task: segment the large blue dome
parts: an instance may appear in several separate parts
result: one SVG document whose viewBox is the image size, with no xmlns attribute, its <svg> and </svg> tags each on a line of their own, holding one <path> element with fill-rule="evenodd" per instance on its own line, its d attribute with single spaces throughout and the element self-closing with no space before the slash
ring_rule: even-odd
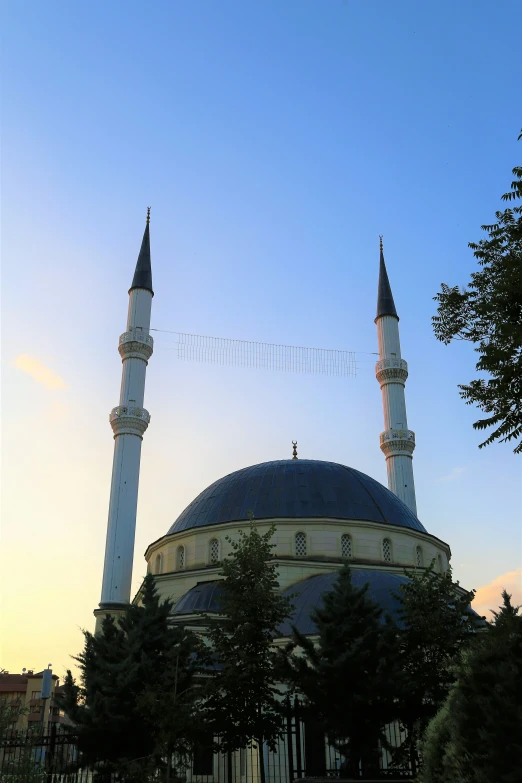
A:
<svg viewBox="0 0 522 783">
<path fill-rule="evenodd" d="M 299 459 L 267 462 L 241 469 L 218 480 L 202 492 L 181 514 L 167 533 L 170 534 L 208 525 L 247 520 L 250 510 L 257 520 L 281 518 L 323 518 L 365 520 L 399 526 L 426 532 L 414 513 L 394 494 L 372 478 L 352 468 L 332 462 Z"/>
</svg>

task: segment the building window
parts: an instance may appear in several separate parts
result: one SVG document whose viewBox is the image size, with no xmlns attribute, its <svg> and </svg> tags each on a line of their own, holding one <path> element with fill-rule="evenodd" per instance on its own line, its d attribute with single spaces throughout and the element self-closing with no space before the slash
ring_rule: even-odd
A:
<svg viewBox="0 0 522 783">
<path fill-rule="evenodd" d="M 156 556 L 155 561 L 155 566 L 154 573 L 157 574 L 161 574 L 163 569 L 163 558 L 161 553 L 160 553 Z"/>
<path fill-rule="evenodd" d="M 215 564 L 219 562 L 219 543 L 217 539 L 214 538 L 209 541 L 209 564 Z"/>
<path fill-rule="evenodd" d="M 176 566 L 178 570 L 183 569 L 185 566 L 185 547 L 183 546 L 179 546 L 177 550 L 176 561 Z"/>
<path fill-rule="evenodd" d="M 392 548 L 390 539 L 384 538 L 382 545 L 382 554 L 384 562 L 392 562 Z"/>
<path fill-rule="evenodd" d="M 443 567 L 442 558 L 440 554 L 438 554 L 437 557 L 437 564 L 439 573 L 443 573 Z"/>
<path fill-rule="evenodd" d="M 306 537 L 305 533 L 301 532 L 297 532 L 295 535 L 295 552 L 296 556 L 307 556 L 307 546 Z"/>
<path fill-rule="evenodd" d="M 202 776 L 209 777 L 213 775 L 214 769 L 214 758 L 213 735 L 206 731 L 200 738 L 194 749 L 193 756 L 193 767 L 192 771 L 194 776 Z"/>
<path fill-rule="evenodd" d="M 347 534 L 343 534 L 341 537 L 341 556 L 345 558 L 352 558 L 353 554 L 352 540 L 351 536 Z"/>
<path fill-rule="evenodd" d="M 416 566 L 418 567 L 422 567 L 423 565 L 423 554 L 422 550 L 420 546 L 416 546 Z"/>
</svg>

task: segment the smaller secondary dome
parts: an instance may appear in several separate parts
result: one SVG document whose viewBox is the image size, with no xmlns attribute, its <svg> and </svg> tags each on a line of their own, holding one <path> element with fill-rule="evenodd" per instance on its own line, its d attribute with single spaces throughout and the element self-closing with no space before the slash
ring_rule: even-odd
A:
<svg viewBox="0 0 522 783">
<path fill-rule="evenodd" d="M 374 479 L 350 467 L 327 461 L 294 459 L 268 462 L 241 469 L 216 481 L 201 493 L 181 514 L 167 533 L 172 534 L 198 527 L 247 520 L 251 511 L 257 520 L 281 518 L 322 518 L 364 520 L 395 525 L 426 532 L 423 526 L 412 511 L 394 494 Z"/>
<path fill-rule="evenodd" d="M 282 595 L 289 598 L 293 606 L 291 617 L 279 626 L 277 635 L 282 637 L 291 636 L 292 626 L 296 627 L 299 632 L 305 635 L 317 633 L 317 629 L 311 617 L 313 610 L 322 607 L 324 594 L 332 590 L 339 575 L 337 571 L 309 577 L 283 591 Z M 385 614 L 390 614 L 395 620 L 401 604 L 396 596 L 401 585 L 409 581 L 407 576 L 385 571 L 353 568 L 351 572 L 353 585 L 358 588 L 368 585 L 368 597 L 376 603 L 383 611 L 382 621 L 385 622 Z M 172 609 L 172 615 L 177 617 L 200 612 L 219 613 L 221 609 L 221 598 L 223 594 L 223 587 L 220 579 L 197 584 L 181 597 Z"/>
</svg>

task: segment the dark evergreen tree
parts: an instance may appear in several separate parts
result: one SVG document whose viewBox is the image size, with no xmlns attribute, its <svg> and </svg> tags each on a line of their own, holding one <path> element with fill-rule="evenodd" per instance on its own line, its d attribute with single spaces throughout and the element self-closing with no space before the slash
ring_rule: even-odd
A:
<svg viewBox="0 0 522 783">
<path fill-rule="evenodd" d="M 443 704 L 455 679 L 454 665 L 463 646 L 473 638 L 480 619 L 469 607 L 475 592 L 462 590 L 458 582 L 453 583 L 451 567 L 442 574 L 434 573 L 433 565 L 421 572 L 408 572 L 408 581 L 401 585 L 397 597 L 400 603 L 398 618 L 400 628 L 399 637 L 401 668 L 403 672 L 403 688 L 399 696 L 400 719 L 406 730 L 407 738 L 402 750 L 409 758 L 415 770 L 418 763 L 418 748 L 419 742 L 428 724 Z"/>
<path fill-rule="evenodd" d="M 64 684 L 63 706 L 79 734 L 81 751 L 88 762 L 102 761 L 110 769 L 117 769 L 125 779 L 142 778 L 148 763 L 154 765 L 167 747 L 175 749 L 176 742 L 186 742 L 187 736 L 181 728 L 192 724 L 187 715 L 194 709 L 197 698 L 196 690 L 191 688 L 198 666 L 198 643 L 192 635 L 178 627 L 172 627 L 168 620 L 172 605 L 169 601 L 160 602 L 152 575 L 147 575 L 142 586 L 140 604 L 131 605 L 117 620 L 107 614 L 100 633 L 94 635 L 85 630 L 85 648 L 76 658 L 80 667 L 80 684 L 76 682 L 69 670 Z M 174 725 L 167 745 L 163 726 L 158 727 L 151 717 L 156 714 L 153 701 L 161 698 L 168 705 L 174 684 L 185 697 L 177 702 L 177 710 L 180 715 L 178 737 Z"/>
<path fill-rule="evenodd" d="M 283 664 L 287 678 L 293 689 L 304 696 L 307 710 L 323 723 L 329 740 L 347 759 L 343 770 L 350 776 L 358 776 L 361 764 L 366 774 L 378 771 L 378 745 L 388 746 L 383 727 L 396 718 L 396 695 L 400 687 L 401 675 L 398 663 L 397 629 L 389 618 L 384 618 L 382 610 L 367 596 L 368 584 L 359 589 L 352 584 L 350 567 L 346 564 L 340 572 L 331 592 L 324 595 L 322 608 L 316 608 L 311 615 L 318 632 L 317 640 L 302 635 L 294 627 L 292 644 L 288 646 Z"/>
<path fill-rule="evenodd" d="M 274 525 L 264 534 L 260 534 L 251 515 L 249 532 L 239 530 L 239 541 L 229 539 L 233 554 L 222 563 L 223 589 L 221 604 L 222 617 L 216 621 L 209 618 L 209 636 L 214 655 L 215 667 L 205 712 L 214 734 L 218 737 L 217 747 L 225 753 L 248 747 L 258 747 L 261 781 L 264 783 L 263 743 L 274 749 L 278 737 L 284 733 L 284 718 L 280 705 L 280 697 L 275 666 L 277 658 L 273 645 L 273 637 L 277 628 L 290 614 L 291 606 L 289 600 L 279 595 L 276 565 L 272 561 Z"/>
<path fill-rule="evenodd" d="M 443 284 L 435 299 L 438 304 L 437 316 L 433 317 L 434 336 L 446 345 L 455 340 L 465 340 L 473 343 L 480 357 L 476 365 L 477 370 L 490 376 L 489 380 L 478 378 L 465 385 L 459 385 L 461 396 L 467 404 L 475 404 L 488 415 L 474 423 L 473 428 L 480 430 L 494 428 L 480 448 L 498 440 L 504 442 L 513 439 L 517 442 L 514 453 L 522 453 L 522 205 L 496 212 L 497 223 L 482 226 L 489 236 L 478 243 L 468 243 L 481 267 L 479 271 L 473 272 L 467 288 L 461 289 Z M 514 180 L 509 191 L 501 197 L 506 201 L 514 201 L 522 198 L 522 165 L 513 169 Z"/>
<path fill-rule="evenodd" d="M 204 678 L 199 675 L 210 665 L 210 660 L 206 647 L 195 634 L 182 627 L 173 628 L 176 638 L 172 646 L 166 653 L 161 679 L 152 679 L 139 696 L 137 702 L 138 711 L 152 731 L 154 739 L 154 756 L 166 759 L 165 782 L 169 783 L 174 771 L 179 776 L 190 762 L 194 748 L 202 743 L 206 735 L 206 727 L 203 722 L 202 704 L 205 698 Z M 177 768 L 172 770 L 173 760 Z"/>
<path fill-rule="evenodd" d="M 503 608 L 495 616 L 495 621 L 487 630 L 479 634 L 476 643 L 463 653 L 457 672 L 457 681 L 444 706 L 429 726 L 423 748 L 424 764 L 422 783 L 519 783 L 522 779 L 522 617 L 517 609 L 511 605 L 510 596 L 503 592 Z"/>
</svg>

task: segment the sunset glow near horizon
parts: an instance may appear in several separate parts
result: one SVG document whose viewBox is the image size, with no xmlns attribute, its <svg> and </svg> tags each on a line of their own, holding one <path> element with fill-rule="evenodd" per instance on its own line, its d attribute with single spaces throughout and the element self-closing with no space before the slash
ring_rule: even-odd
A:
<svg viewBox="0 0 522 783">
<path fill-rule="evenodd" d="M 414 467 L 419 517 L 428 532 L 451 544 L 454 574 L 464 587 L 478 589 L 476 607 L 482 614 L 499 603 L 503 586 L 521 603 L 521 527 L 520 462 L 509 444 L 477 449 L 484 436 L 471 428 L 481 413 L 460 400 L 457 385 L 475 377 L 476 353 L 463 342 L 446 347 L 436 341 L 430 324 L 440 283 L 464 285 L 478 265 L 466 243 L 482 239 L 481 225 L 492 222 L 522 154 L 517 33 L 522 19 L 519 0 L 506 0 L 497 14 L 485 0 L 437 4 L 295 0 L 245 4 L 237 0 L 159 0 L 144 11 L 138 2 L 46 4 L 22 0 L 5 10 L 3 182 L 2 521 L 3 584 L 0 665 L 11 671 L 48 666 L 61 676 L 82 647 L 81 627 L 92 630 L 101 588 L 113 446 L 108 414 L 118 402 L 121 368 L 117 339 L 125 329 L 128 294 L 150 203 L 154 329 L 357 352 L 357 377 L 326 377 L 178 361 L 174 334 L 154 331 L 155 349 L 147 371 L 145 403 L 152 419 L 143 444 L 133 582 L 135 591 L 145 573 L 144 548 L 164 534 L 188 503 L 217 478 L 248 465 L 292 456 L 292 441 L 298 440 L 299 456 L 348 464 L 386 484 L 386 466 L 378 444 L 383 422 L 380 391 L 374 375 L 375 323 L 380 233 L 400 323 L 401 345 L 410 373 L 406 389 L 409 427 L 417 433 Z"/>
</svg>

